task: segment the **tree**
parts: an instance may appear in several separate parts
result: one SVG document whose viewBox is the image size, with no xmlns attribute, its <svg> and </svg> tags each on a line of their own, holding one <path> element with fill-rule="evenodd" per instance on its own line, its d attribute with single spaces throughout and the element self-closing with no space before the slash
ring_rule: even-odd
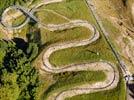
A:
<svg viewBox="0 0 134 100">
<path fill-rule="evenodd" d="M 30 55 L 28 55 L 21 49 L 17 47 L 15 42 L 11 41 L 0 41 L 0 95 L 0 100 L 16 100 L 30 99 L 34 100 L 35 98 L 37 88 L 38 89 L 40 82 L 39 83 L 39 78 L 38 71 L 32 66 L 31 65 L 31 61 L 38 53 L 38 46 L 34 47 L 33 45 L 32 48 L 30 51 Z M 33 49 L 34 51 L 31 50 Z M 29 48 L 28 46 L 27 48 Z M 29 47 L 29 44 L 28 45 Z"/>
</svg>

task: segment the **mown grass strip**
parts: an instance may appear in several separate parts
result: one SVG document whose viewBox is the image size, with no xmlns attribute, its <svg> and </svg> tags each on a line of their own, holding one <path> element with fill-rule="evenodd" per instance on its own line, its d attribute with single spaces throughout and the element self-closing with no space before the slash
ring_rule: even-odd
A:
<svg viewBox="0 0 134 100">
<path fill-rule="evenodd" d="M 120 79 L 120 82 L 119 82 L 117 87 L 114 89 L 100 92 L 88 94 L 84 94 L 75 96 L 70 98 L 65 99 L 68 100 L 125 100 L 126 96 L 125 89 L 124 80 L 122 79 Z"/>
<path fill-rule="evenodd" d="M 67 65 L 71 63 L 77 63 L 96 61 L 104 60 L 113 62 L 115 63 L 115 57 L 113 55 L 111 50 L 109 49 L 111 48 L 108 48 L 106 43 L 105 42 L 102 37 L 94 43 L 90 44 L 89 45 L 75 48 L 69 48 L 57 51 L 53 53 L 50 57 L 50 62 L 54 65 L 59 67 L 60 66 Z"/>
<path fill-rule="evenodd" d="M 100 81 L 104 80 L 106 77 L 106 75 L 101 71 L 82 71 L 78 72 L 69 72 L 56 74 L 54 77 L 54 80 L 57 81 L 53 84 L 45 91 L 44 96 L 45 99 L 53 93 L 55 92 L 59 92 L 63 90 L 71 89 L 71 87 L 78 86 L 82 84 L 89 84 Z M 98 76 L 96 75 L 97 73 L 98 75 Z"/>
<path fill-rule="evenodd" d="M 38 10 L 35 14 L 35 16 L 37 16 L 40 21 L 41 22 L 47 24 L 56 24 L 67 23 L 68 21 L 66 19 L 59 16 L 49 11 L 44 10 L 42 9 L 41 11 L 41 8 L 39 12 Z"/>
</svg>

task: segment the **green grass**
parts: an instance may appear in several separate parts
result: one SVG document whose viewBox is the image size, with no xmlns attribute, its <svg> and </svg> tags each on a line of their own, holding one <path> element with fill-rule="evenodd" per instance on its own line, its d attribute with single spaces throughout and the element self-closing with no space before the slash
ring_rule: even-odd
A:
<svg viewBox="0 0 134 100">
<path fill-rule="evenodd" d="M 119 82 L 117 87 L 114 89 L 100 92 L 88 94 L 79 95 L 69 98 L 65 99 L 68 100 L 126 100 L 125 87 L 125 85 L 123 79 L 120 79 L 120 82 Z"/>
<path fill-rule="evenodd" d="M 12 21 L 12 25 L 15 26 L 21 25 L 26 19 L 26 16 L 24 15 L 22 15 L 18 17 Z"/>
<path fill-rule="evenodd" d="M 45 24 L 59 24 L 69 22 L 64 18 L 63 18 L 49 11 L 46 11 L 42 10 L 37 12 L 36 11 L 35 16 L 37 16 L 40 21 L 41 22 Z"/>
<path fill-rule="evenodd" d="M 66 0 L 64 1 L 59 3 L 55 3 L 53 4 L 40 7 L 42 9 L 49 9 L 53 10 L 58 13 L 65 16 L 70 19 L 74 20 L 79 19 L 86 20 L 93 24 L 95 24 L 95 21 L 91 13 L 90 11 L 89 13 L 88 6 L 87 8 L 86 4 L 84 0 Z"/>
<path fill-rule="evenodd" d="M 54 76 L 54 80 L 55 80 L 57 81 L 53 84 L 45 91 L 43 99 L 44 97 L 45 99 L 53 93 L 55 92 L 59 92 L 63 90 L 70 89 L 71 87 L 78 86 L 82 84 L 89 84 L 100 81 L 104 80 L 106 78 L 105 74 L 101 71 L 83 71 L 79 72 L 73 72 L 63 73 L 57 74 Z M 100 76 L 95 75 L 97 74 Z"/>
<path fill-rule="evenodd" d="M 78 28 L 74 28 L 62 31 L 58 31 L 52 32 L 42 29 L 41 30 L 42 44 L 47 44 L 48 45 L 59 42 L 62 42 L 76 40 L 80 40 L 90 37 L 92 34 L 89 29 L 82 27 L 76 27 Z"/>
<path fill-rule="evenodd" d="M 115 62 L 115 57 L 114 57 L 112 52 L 108 46 L 107 45 L 103 38 L 101 36 L 101 38 L 94 43 L 93 43 L 90 45 L 74 48 L 70 48 L 57 51 L 53 53 L 50 57 L 50 61 L 53 65 L 57 66 L 66 65 L 72 63 L 88 62 L 93 61 L 99 61 L 100 59 L 108 61 Z M 99 53 L 99 55 L 96 54 Z"/>
</svg>

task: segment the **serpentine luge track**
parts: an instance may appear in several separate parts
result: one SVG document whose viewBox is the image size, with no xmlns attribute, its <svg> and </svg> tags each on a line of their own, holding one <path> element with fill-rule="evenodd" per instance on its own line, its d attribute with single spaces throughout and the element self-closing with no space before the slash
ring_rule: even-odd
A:
<svg viewBox="0 0 134 100">
<path fill-rule="evenodd" d="M 64 90 L 60 92 L 56 92 L 52 94 L 52 95 L 47 98 L 49 100 L 62 100 L 68 97 L 70 97 L 81 94 L 85 94 L 93 92 L 101 91 L 115 88 L 116 87 L 119 80 L 119 74 L 117 69 L 116 66 L 109 62 L 101 61 L 89 63 L 77 64 L 73 64 L 56 68 L 49 62 L 49 59 L 50 55 L 56 51 L 68 48 L 76 47 L 81 46 L 87 45 L 97 40 L 99 37 L 100 36 L 98 30 L 86 21 L 78 20 L 73 20 L 75 21 L 71 21 L 68 23 L 56 25 L 51 24 L 47 25 L 47 29 L 51 31 L 61 30 L 68 29 L 76 27 L 85 27 L 91 30 L 93 34 L 92 35 L 90 38 L 83 40 L 77 41 L 73 41 L 56 44 L 54 44 L 48 47 L 44 53 L 43 58 L 43 62 L 42 69 L 48 72 L 53 73 L 71 72 L 72 71 L 103 71 L 107 76 L 105 80 L 101 82 L 97 82 L 94 84 L 86 84 L 74 87 L 72 89 Z"/>
<path fill-rule="evenodd" d="M 117 86 L 119 79 L 119 74 L 117 69 L 115 65 L 109 62 L 105 61 L 92 62 L 79 64 L 73 64 L 65 66 L 59 67 L 54 67 L 49 61 L 49 59 L 50 55 L 56 51 L 68 48 L 76 47 L 80 46 L 84 46 L 92 43 L 96 41 L 99 37 L 100 36 L 98 30 L 86 21 L 80 20 L 75 20 L 71 21 L 71 19 L 68 23 L 60 24 L 57 25 L 53 24 L 43 24 L 39 22 L 38 23 L 41 27 L 51 31 L 61 30 L 74 28 L 75 27 L 85 27 L 92 31 L 92 36 L 87 39 L 77 41 L 73 41 L 61 43 L 55 44 L 49 46 L 44 53 L 42 61 L 43 61 L 43 65 L 41 67 L 42 70 L 52 73 L 58 73 L 76 71 L 103 71 L 106 75 L 107 76 L 105 80 L 100 82 L 97 82 L 93 84 L 86 84 L 88 83 L 82 85 L 76 86 L 70 89 L 61 91 L 59 92 L 57 91 L 52 94 L 52 95 L 47 97 L 47 100 L 62 100 L 68 97 L 71 97 L 77 95 L 90 93 L 107 90 L 115 88 Z M 51 2 L 48 1 L 46 4 L 64 1 L 62 0 L 50 0 Z M 42 5 L 43 5 L 43 3 L 39 5 L 34 8 L 37 8 Z M 44 99 L 46 100 L 46 98 Z"/>
</svg>

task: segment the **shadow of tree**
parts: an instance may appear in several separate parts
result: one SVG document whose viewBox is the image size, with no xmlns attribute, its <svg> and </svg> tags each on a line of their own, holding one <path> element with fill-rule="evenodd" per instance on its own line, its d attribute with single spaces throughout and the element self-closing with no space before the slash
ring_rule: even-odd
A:
<svg viewBox="0 0 134 100">
<path fill-rule="evenodd" d="M 131 93 L 128 94 L 134 99 L 134 83 L 130 83 L 132 84 L 127 84 L 127 87 Z"/>
<path fill-rule="evenodd" d="M 16 47 L 19 49 L 24 50 L 22 51 L 26 53 L 26 48 L 27 50 L 28 43 L 23 40 L 24 39 L 18 38 L 13 38 L 12 40 L 16 43 Z"/>
</svg>

